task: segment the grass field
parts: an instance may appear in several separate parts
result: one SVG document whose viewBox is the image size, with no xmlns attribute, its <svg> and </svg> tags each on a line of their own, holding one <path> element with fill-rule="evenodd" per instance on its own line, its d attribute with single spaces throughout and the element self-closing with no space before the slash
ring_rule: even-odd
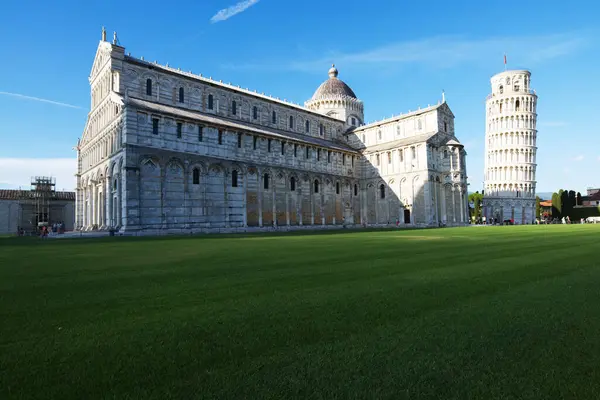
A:
<svg viewBox="0 0 600 400">
<path fill-rule="evenodd" d="M 341 398 L 438 399 L 600 399 L 600 225 L 554 225 L 521 227 L 479 227 L 431 230 L 177 238 L 120 238 L 43 241 L 20 238 L 0 238 L 0 398 L 113 399 L 223 398 L 232 399 Z"/>
</svg>

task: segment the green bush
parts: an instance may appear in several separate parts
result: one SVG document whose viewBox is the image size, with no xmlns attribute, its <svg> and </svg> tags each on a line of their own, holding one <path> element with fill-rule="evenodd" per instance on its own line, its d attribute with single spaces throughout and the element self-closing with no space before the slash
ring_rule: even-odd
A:
<svg viewBox="0 0 600 400">
<path fill-rule="evenodd" d="M 578 220 L 582 218 L 586 218 L 596 216 L 600 216 L 600 207 L 592 206 L 578 206 L 571 209 L 569 215 L 571 220 L 574 221 Z"/>
</svg>

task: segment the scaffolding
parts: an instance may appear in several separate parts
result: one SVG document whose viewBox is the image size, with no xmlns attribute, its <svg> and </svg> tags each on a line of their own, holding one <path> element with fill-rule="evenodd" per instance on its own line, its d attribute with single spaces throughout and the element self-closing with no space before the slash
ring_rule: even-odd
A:
<svg viewBox="0 0 600 400">
<path fill-rule="evenodd" d="M 33 202 L 33 219 L 32 224 L 36 227 L 48 226 L 50 223 L 50 205 L 51 201 L 55 196 L 55 189 L 56 183 L 55 178 L 44 176 L 36 176 L 31 178 L 31 199 Z"/>
</svg>

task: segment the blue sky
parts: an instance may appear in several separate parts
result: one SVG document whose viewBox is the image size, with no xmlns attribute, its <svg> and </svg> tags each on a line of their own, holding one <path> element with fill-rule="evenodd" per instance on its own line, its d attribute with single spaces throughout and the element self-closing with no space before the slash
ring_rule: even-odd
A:
<svg viewBox="0 0 600 400">
<path fill-rule="evenodd" d="M 567 188 L 582 191 L 588 186 L 600 186 L 600 131 L 592 121 L 597 109 L 596 95 L 600 92 L 600 80 L 596 77 L 600 58 L 599 27 L 600 3 L 596 2 L 523 1 L 434 1 L 422 2 L 386 1 L 354 2 L 338 0 L 318 1 L 249 0 L 234 10 L 237 0 L 165 1 L 104 1 L 6 2 L 0 15 L 0 42 L 3 54 L 0 70 L 0 187 L 27 186 L 31 174 L 55 174 L 59 188 L 73 189 L 76 153 L 72 149 L 82 132 L 89 107 L 89 74 L 103 25 L 111 33 L 116 29 L 121 44 L 133 55 L 188 70 L 299 103 L 306 101 L 325 78 L 331 62 L 340 69 L 340 78 L 348 83 L 364 102 L 367 123 L 438 102 L 444 89 L 446 98 L 455 115 L 457 137 L 467 147 L 470 191 L 482 189 L 485 124 L 485 98 L 490 91 L 489 77 L 503 70 L 503 53 L 507 53 L 509 68 L 529 68 L 532 72 L 532 87 L 538 92 L 538 193 Z M 28 99 L 17 95 L 34 97 L 52 102 Z"/>
</svg>

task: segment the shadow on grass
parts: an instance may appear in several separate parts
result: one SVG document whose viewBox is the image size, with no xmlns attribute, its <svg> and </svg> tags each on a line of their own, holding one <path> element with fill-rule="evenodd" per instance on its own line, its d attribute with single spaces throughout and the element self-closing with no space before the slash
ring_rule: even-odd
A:
<svg viewBox="0 0 600 400">
<path fill-rule="evenodd" d="M 358 233 L 398 231 L 398 232 L 407 231 L 439 229 L 441 228 L 431 228 L 403 227 L 401 228 L 389 227 L 383 228 L 338 229 L 332 230 L 306 230 L 271 232 L 226 233 L 228 234 L 210 233 L 180 234 L 164 235 L 140 236 L 116 236 L 88 237 L 84 234 L 80 237 L 54 239 L 52 238 L 42 239 L 36 236 L 22 237 L 10 236 L 0 237 L 0 247 L 5 246 L 27 246 L 44 245 L 60 243 L 77 244 L 104 243 L 146 241 L 153 241 L 176 240 L 193 238 L 205 240 L 256 237 L 303 236 L 312 236 L 321 235 L 325 236 L 342 235 Z"/>
</svg>

